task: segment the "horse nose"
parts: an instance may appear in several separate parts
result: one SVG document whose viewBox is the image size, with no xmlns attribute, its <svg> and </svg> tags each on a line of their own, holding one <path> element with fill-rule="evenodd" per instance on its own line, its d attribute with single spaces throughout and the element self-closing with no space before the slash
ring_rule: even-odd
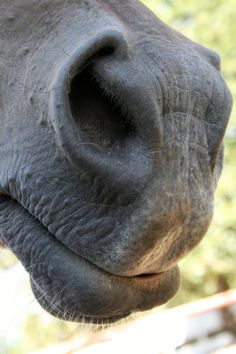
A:
<svg viewBox="0 0 236 354">
<path fill-rule="evenodd" d="M 114 78 L 104 78 L 103 68 L 98 69 L 100 61 L 108 61 L 115 67 L 117 63 L 129 61 L 129 44 L 123 33 L 116 30 L 106 30 L 79 48 L 66 62 L 59 71 L 52 88 L 50 105 L 52 121 L 58 143 L 65 157 L 77 168 L 83 169 L 106 179 L 106 182 L 132 192 L 132 189 L 140 189 L 140 184 L 144 185 L 147 176 L 150 170 L 150 160 L 145 157 L 146 148 L 143 136 L 144 129 L 143 120 L 134 116 L 132 107 L 140 104 L 138 97 L 136 105 L 133 101 L 129 104 L 131 97 L 134 93 L 125 93 L 125 87 Z M 144 114 L 148 114 L 146 107 Z"/>
</svg>

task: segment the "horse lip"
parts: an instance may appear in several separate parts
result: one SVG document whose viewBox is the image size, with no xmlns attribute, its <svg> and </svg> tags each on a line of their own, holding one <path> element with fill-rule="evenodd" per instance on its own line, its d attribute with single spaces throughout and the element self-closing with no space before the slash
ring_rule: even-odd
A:
<svg viewBox="0 0 236 354">
<path fill-rule="evenodd" d="M 124 280 L 124 278 L 127 282 L 131 281 L 137 283 L 141 286 L 143 285 L 144 286 L 148 285 L 148 283 L 153 283 L 161 277 L 165 275 L 168 270 L 170 270 L 170 269 L 162 271 L 162 272 L 151 273 L 149 274 L 147 273 L 129 276 L 127 275 L 121 275 L 113 273 L 111 273 L 108 271 L 101 268 L 92 262 L 89 261 L 89 263 L 90 263 L 97 268 L 108 275 L 113 277 L 116 279 Z M 81 258 L 85 259 L 87 261 L 84 257 Z M 174 268 L 173 266 L 171 269 Z"/>
<path fill-rule="evenodd" d="M 76 256 L 82 258 L 82 259 L 93 267 L 105 274 L 106 276 L 114 278 L 114 280 L 119 280 L 123 281 L 124 279 L 127 283 L 132 282 L 133 282 L 140 287 L 144 287 L 149 286 L 149 283 L 153 283 L 153 284 L 163 276 L 169 271 L 176 267 L 177 266 L 173 266 L 169 269 L 159 272 L 146 273 L 134 275 L 125 275 L 117 274 L 114 272 L 109 272 L 109 270 L 101 268 L 101 267 L 92 261 L 87 259 L 84 257 L 78 254 L 72 249 L 68 247 L 65 243 L 63 243 L 59 240 L 58 240 L 64 247 L 70 251 Z"/>
<path fill-rule="evenodd" d="M 173 270 L 174 268 L 178 267 L 176 264 L 171 267 L 159 272 L 158 271 L 150 273 L 142 273 L 135 275 L 131 275 L 121 274 L 114 272 L 110 272 L 109 269 L 105 269 L 101 267 L 92 261 L 81 255 L 77 253 L 65 243 L 61 242 L 56 236 L 54 236 L 63 246 L 64 247 L 70 251 L 77 257 L 81 258 L 82 259 L 93 267 L 94 267 L 99 271 L 105 274 L 106 276 L 111 277 L 115 280 L 127 281 L 127 283 L 134 283 L 140 287 L 147 287 L 153 283 L 153 284 L 162 277 L 169 271 Z"/>
<path fill-rule="evenodd" d="M 90 269 L 89 271 L 93 269 L 99 274 L 106 279 L 110 279 L 110 281 L 116 288 L 123 287 L 127 293 L 132 292 L 141 292 L 147 295 L 154 290 L 155 294 L 158 287 L 159 287 L 159 283 L 165 282 L 165 276 L 175 273 L 175 278 L 179 271 L 178 265 L 160 273 L 153 273 L 134 276 L 122 276 L 107 272 L 83 257 L 73 254 L 76 256 L 83 262 L 85 262 Z M 111 312 L 105 312 L 105 314 L 94 313 L 90 314 L 85 313 L 80 315 L 70 314 L 68 320 L 78 322 L 80 321 L 97 324 L 110 324 L 121 320 L 129 316 L 134 312 L 147 310 L 156 306 L 160 306 L 174 296 L 179 286 L 178 275 L 177 280 L 174 286 L 174 292 L 171 291 L 172 295 L 167 297 L 165 301 L 155 304 L 150 303 L 147 307 L 131 309 L 125 308 L 123 310 L 114 308 Z M 50 299 L 47 305 L 48 298 L 44 299 L 41 293 L 39 297 L 38 301 L 43 300 L 53 315 L 54 313 L 53 302 L 52 304 Z M 39 294 L 41 291 L 40 286 L 32 280 L 30 280 L 34 283 L 33 290 L 37 287 Z M 55 312 L 55 316 L 60 318 L 60 313 Z M 63 243 L 62 245 L 66 250 L 67 248 Z M 136 302 L 138 300 L 134 297 Z M 115 294 L 114 290 L 111 291 Z M 65 316 L 64 320 L 66 320 Z"/>
<path fill-rule="evenodd" d="M 143 276 L 123 277 L 106 272 L 91 262 L 80 256 L 71 250 L 53 235 L 45 231 L 42 227 L 43 225 L 35 222 L 32 218 L 28 219 L 30 214 L 26 209 L 22 211 L 22 205 L 14 201 L 13 202 L 9 199 L 11 208 L 13 208 L 16 215 L 20 215 L 22 222 L 22 230 L 27 222 L 34 228 L 34 232 L 28 235 L 28 245 L 30 252 L 29 260 L 27 257 L 28 253 L 23 252 L 19 249 L 18 257 L 30 274 L 32 288 L 38 301 L 43 307 L 51 312 L 54 316 L 69 320 L 92 322 L 111 323 L 128 316 L 131 312 L 142 311 L 161 305 L 175 295 L 180 283 L 180 277 L 178 269 L 169 269 L 166 273 L 147 276 Z M 47 261 L 42 253 L 35 251 L 35 237 L 40 239 L 47 251 Z M 37 257 L 39 263 L 45 264 L 45 268 L 31 267 Z M 88 303 L 88 296 L 92 296 L 93 302 Z M 11 242 L 11 237 L 8 244 L 10 248 L 14 246 Z M 5 205 L 4 209 L 8 210 L 9 205 Z M 24 237 L 22 232 L 19 237 Z M 65 316 L 65 308 L 68 312 Z M 55 299 L 58 299 L 55 306 Z"/>
</svg>

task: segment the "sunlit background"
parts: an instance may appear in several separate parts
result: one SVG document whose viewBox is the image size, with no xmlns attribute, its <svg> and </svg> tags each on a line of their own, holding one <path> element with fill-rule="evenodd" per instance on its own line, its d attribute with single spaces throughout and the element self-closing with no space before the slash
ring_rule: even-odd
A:
<svg viewBox="0 0 236 354">
<path fill-rule="evenodd" d="M 230 289 L 236 288 L 236 166 L 235 162 L 236 154 L 236 113 L 234 109 L 227 131 L 225 141 L 225 165 L 216 196 L 216 206 L 214 220 L 204 240 L 192 253 L 181 262 L 182 276 L 182 286 L 177 296 L 167 306 L 175 306 Z M 0 250 L 0 354 L 22 354 L 62 341 L 67 341 L 90 330 L 84 326 L 66 323 L 55 319 L 43 311 L 36 302 L 30 291 L 27 275 L 11 253 L 6 250 Z M 161 19 L 192 39 L 219 52 L 222 58 L 222 72 L 235 98 L 236 95 L 236 0 L 230 0 L 143 0 L 143 3 L 152 9 Z"/>
</svg>

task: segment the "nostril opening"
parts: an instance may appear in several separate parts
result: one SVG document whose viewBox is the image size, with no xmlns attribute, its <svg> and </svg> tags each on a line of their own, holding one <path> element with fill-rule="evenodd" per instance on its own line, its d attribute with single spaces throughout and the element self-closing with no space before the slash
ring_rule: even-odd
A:
<svg viewBox="0 0 236 354">
<path fill-rule="evenodd" d="M 146 104 L 142 105 L 136 97 L 135 91 L 139 92 L 139 85 L 129 85 L 124 77 L 126 66 L 129 62 L 129 50 L 127 41 L 122 34 L 116 31 L 105 31 L 83 45 L 70 56 L 59 70 L 53 82 L 50 96 L 50 115 L 56 135 L 58 145 L 65 158 L 76 168 L 92 172 L 100 178 L 111 182 L 115 191 L 137 196 L 137 190 L 143 190 L 145 183 L 153 162 L 146 158 L 146 154 L 150 147 L 150 143 L 145 144 L 143 137 L 149 135 L 150 127 L 147 130 L 142 118 L 150 112 Z M 114 74 L 112 67 L 122 69 Z"/>
<path fill-rule="evenodd" d="M 133 119 L 129 115 L 125 108 L 120 104 L 118 98 L 114 96 L 114 95 L 110 88 L 102 87 L 100 80 L 94 73 L 93 66 L 96 58 L 93 58 L 91 62 L 80 72 L 72 79 L 70 87 L 69 98 L 70 108 L 73 119 L 77 126 L 82 141 L 86 143 L 98 145 L 101 148 L 107 148 L 116 149 L 122 147 L 124 147 L 127 140 L 136 134 L 136 129 L 133 123 Z M 113 49 L 108 47 L 98 55 L 112 55 Z"/>
</svg>

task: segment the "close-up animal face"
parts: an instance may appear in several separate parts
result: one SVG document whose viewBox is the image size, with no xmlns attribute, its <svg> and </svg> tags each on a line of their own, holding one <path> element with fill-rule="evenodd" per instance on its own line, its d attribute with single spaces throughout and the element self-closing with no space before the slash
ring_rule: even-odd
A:
<svg viewBox="0 0 236 354">
<path fill-rule="evenodd" d="M 63 320 L 96 322 L 113 322 L 133 312 L 147 310 L 164 303 L 174 296 L 180 284 L 178 262 L 198 244 L 208 229 L 213 213 L 215 189 L 222 169 L 223 151 L 223 138 L 231 109 L 232 98 L 220 73 L 220 58 L 215 52 L 191 41 L 166 25 L 137 0 L 15 0 L 0 2 L 0 123 L 0 242 L 12 250 L 28 272 L 35 297 L 46 310 Z"/>
</svg>

